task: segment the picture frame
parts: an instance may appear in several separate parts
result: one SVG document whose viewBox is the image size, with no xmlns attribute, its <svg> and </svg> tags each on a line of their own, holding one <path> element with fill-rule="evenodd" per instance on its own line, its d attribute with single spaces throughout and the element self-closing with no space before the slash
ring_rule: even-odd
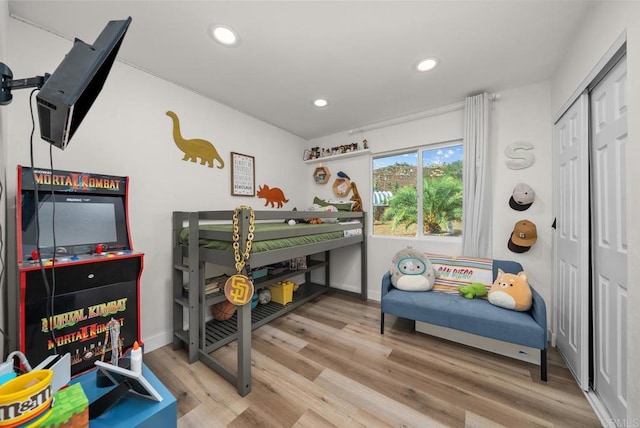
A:
<svg viewBox="0 0 640 428">
<path fill-rule="evenodd" d="M 255 196 L 255 160 L 253 156 L 243 154 L 234 152 L 231 152 L 231 196 Z"/>
<path fill-rule="evenodd" d="M 307 161 L 312 159 L 312 154 L 311 150 L 305 149 L 303 155 L 303 161 Z"/>
</svg>

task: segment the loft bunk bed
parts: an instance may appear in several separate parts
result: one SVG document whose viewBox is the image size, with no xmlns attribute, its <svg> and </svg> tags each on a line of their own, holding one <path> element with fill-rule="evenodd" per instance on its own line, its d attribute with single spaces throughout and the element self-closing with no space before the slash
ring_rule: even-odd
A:
<svg viewBox="0 0 640 428">
<path fill-rule="evenodd" d="M 173 212 L 173 324 L 174 328 L 173 343 L 174 349 L 184 347 L 188 352 L 190 363 L 200 360 L 235 386 L 243 397 L 251 391 L 251 331 L 330 290 L 330 250 L 352 246 L 360 251 L 360 292 L 332 289 L 365 300 L 367 296 L 366 214 L 362 212 L 338 212 L 254 210 L 249 207 L 241 207 L 235 210 L 217 211 Z M 291 303 L 284 305 L 275 302 L 257 305 L 253 310 L 250 304 L 238 306 L 235 314 L 227 321 L 207 320 L 208 308 L 227 299 L 223 291 L 206 294 L 205 263 L 236 269 L 236 259 L 233 247 L 233 229 L 234 217 L 236 218 L 238 243 L 246 243 L 252 224 L 254 229 L 251 250 L 242 272 L 251 277 L 251 268 L 266 266 L 302 257 L 306 258 L 306 268 L 294 270 L 288 269 L 253 281 L 256 291 L 275 282 L 304 274 L 304 281 L 295 293 Z M 210 353 L 234 340 L 238 340 L 236 369 L 228 368 Z M 324 283 L 316 282 L 318 274 L 312 278 L 312 271 L 323 271 Z M 320 218 L 323 224 L 311 224 L 304 222 L 311 218 Z M 188 328 L 183 325 L 185 310 L 188 316 Z"/>
</svg>

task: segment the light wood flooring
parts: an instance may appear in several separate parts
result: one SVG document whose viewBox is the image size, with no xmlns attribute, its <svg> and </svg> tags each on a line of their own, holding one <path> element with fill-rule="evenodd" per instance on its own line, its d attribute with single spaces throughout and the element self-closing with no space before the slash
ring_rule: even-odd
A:
<svg viewBox="0 0 640 428">
<path fill-rule="evenodd" d="M 379 333 L 379 302 L 361 301 L 339 294 L 326 294 L 254 331 L 252 337 L 252 391 L 242 398 L 233 386 L 200 362 L 189 365 L 185 350 L 174 351 L 170 344 L 145 355 L 145 362 L 178 400 L 178 427 L 353 427 L 430 427 L 441 426 L 464 427 L 599 427 L 600 423 L 556 350 L 549 349 L 548 382 L 541 382 L 538 366 L 485 352 L 415 332 L 410 321 L 387 315 L 384 336 Z M 214 355 L 235 368 L 236 342 L 215 350 Z"/>
</svg>

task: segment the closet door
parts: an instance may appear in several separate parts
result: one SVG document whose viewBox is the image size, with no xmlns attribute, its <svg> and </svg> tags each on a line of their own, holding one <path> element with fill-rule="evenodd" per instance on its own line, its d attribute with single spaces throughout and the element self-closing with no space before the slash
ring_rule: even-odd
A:
<svg viewBox="0 0 640 428">
<path fill-rule="evenodd" d="M 589 155 L 588 132 L 588 93 L 585 91 L 566 112 L 554 126 L 554 163 L 555 197 L 554 206 L 556 220 L 554 270 L 554 317 L 556 345 L 580 386 L 585 392 L 589 387 L 588 381 L 589 285 L 589 218 L 589 184 L 588 159 Z"/>
<path fill-rule="evenodd" d="M 594 311 L 594 389 L 616 421 L 626 419 L 627 385 L 627 262 L 628 257 L 626 211 L 626 148 L 627 140 L 626 57 L 624 57 L 591 92 L 592 167 L 593 263 Z"/>
</svg>

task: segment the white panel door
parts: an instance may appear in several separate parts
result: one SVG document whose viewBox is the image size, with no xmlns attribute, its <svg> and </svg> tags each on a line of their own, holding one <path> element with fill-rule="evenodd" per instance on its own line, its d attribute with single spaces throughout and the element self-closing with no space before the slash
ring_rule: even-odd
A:
<svg viewBox="0 0 640 428">
<path fill-rule="evenodd" d="M 608 409 L 614 420 L 625 420 L 627 415 L 627 284 L 626 200 L 625 195 L 626 187 L 627 101 L 626 94 L 627 78 L 625 56 L 591 92 L 592 170 L 592 209 L 594 316 L 594 389 Z"/>
<path fill-rule="evenodd" d="M 589 387 L 588 379 L 589 287 L 589 225 L 588 221 L 589 199 L 589 181 L 588 162 L 589 158 L 588 129 L 588 95 L 586 90 L 565 113 L 554 126 L 554 157 L 555 197 L 554 206 L 556 218 L 554 272 L 554 323 L 556 344 L 581 388 L 586 391 Z"/>
</svg>

